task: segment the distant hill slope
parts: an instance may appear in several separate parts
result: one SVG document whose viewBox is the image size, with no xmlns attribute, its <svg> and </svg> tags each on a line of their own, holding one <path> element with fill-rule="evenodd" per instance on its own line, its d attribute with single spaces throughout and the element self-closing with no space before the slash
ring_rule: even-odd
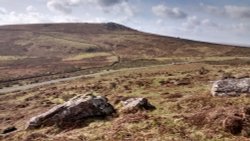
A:
<svg viewBox="0 0 250 141">
<path fill-rule="evenodd" d="M 181 39 L 177 38 L 167 37 L 143 33 L 115 23 L 96 24 L 82 23 L 68 23 L 64 24 L 42 24 L 20 25 L 0 26 L 0 55 L 23 55 L 45 57 L 59 57 L 71 54 L 86 52 L 115 51 L 123 57 L 126 58 L 140 58 L 144 56 L 145 58 L 149 57 L 150 58 L 166 56 L 207 56 L 248 56 L 250 52 L 249 48 L 236 47 L 225 45 L 212 44 Z"/>
<path fill-rule="evenodd" d="M 52 73 L 99 66 L 104 66 L 113 63 L 118 60 L 124 60 L 149 59 L 172 57 L 219 57 L 224 56 L 239 57 L 250 56 L 250 48 L 237 47 L 225 45 L 214 44 L 194 41 L 145 33 L 124 26 L 119 24 L 113 23 L 94 24 L 88 23 L 62 23 L 60 24 L 37 24 L 0 26 L 0 79 L 9 79 L 11 76 L 15 78 L 20 76 L 48 74 Z"/>
</svg>

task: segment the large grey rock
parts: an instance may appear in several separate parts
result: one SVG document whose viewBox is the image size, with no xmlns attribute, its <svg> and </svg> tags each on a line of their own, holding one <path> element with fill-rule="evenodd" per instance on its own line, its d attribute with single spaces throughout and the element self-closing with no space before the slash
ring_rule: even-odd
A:
<svg viewBox="0 0 250 141">
<path fill-rule="evenodd" d="M 212 87 L 211 92 L 213 96 L 237 96 L 244 93 L 249 94 L 250 94 L 250 78 L 244 78 L 242 79 L 231 79 L 219 80 L 215 82 L 214 82 Z"/>
<path fill-rule="evenodd" d="M 149 101 L 145 98 L 130 98 L 125 101 L 122 101 L 123 107 L 121 110 L 122 112 L 129 113 L 137 112 L 139 110 L 154 110 L 155 108 L 155 106 L 154 106 L 148 102 Z"/>
<path fill-rule="evenodd" d="M 31 118 L 29 122 L 28 121 L 27 129 L 32 129 L 37 128 L 42 126 L 46 126 L 56 124 L 63 125 L 68 123 L 72 123 L 81 120 L 83 120 L 89 117 L 102 116 L 110 115 L 111 114 L 115 111 L 113 107 L 113 106 L 108 103 L 106 98 L 101 96 L 95 96 L 90 95 L 86 96 L 78 96 L 73 98 L 64 104 L 58 105 L 46 112 L 37 116 Z"/>
</svg>

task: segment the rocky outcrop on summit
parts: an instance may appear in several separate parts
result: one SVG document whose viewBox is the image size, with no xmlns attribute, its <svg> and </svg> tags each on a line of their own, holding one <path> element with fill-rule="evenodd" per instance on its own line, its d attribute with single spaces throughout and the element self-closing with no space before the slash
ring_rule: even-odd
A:
<svg viewBox="0 0 250 141">
<path fill-rule="evenodd" d="M 212 87 L 211 92 L 213 96 L 238 96 L 245 93 L 246 94 L 250 94 L 250 78 L 244 78 L 240 79 L 231 79 L 219 80 L 214 82 Z"/>
<path fill-rule="evenodd" d="M 101 117 L 105 116 L 110 115 L 115 112 L 115 111 L 112 105 L 107 102 L 108 101 L 105 97 L 101 96 L 96 96 L 89 95 L 85 96 L 78 96 L 73 98 L 64 104 L 58 105 L 46 112 L 37 116 L 31 118 L 29 122 L 28 121 L 27 129 L 31 129 L 38 128 L 43 126 L 47 126 L 55 124 L 60 125 L 67 125 L 67 122 L 71 124 L 75 122 L 83 120 L 89 117 Z"/>
</svg>

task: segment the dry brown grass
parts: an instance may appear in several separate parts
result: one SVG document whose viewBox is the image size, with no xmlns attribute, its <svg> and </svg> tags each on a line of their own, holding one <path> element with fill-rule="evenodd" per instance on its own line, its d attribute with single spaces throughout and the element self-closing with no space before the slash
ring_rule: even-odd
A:
<svg viewBox="0 0 250 141">
<path fill-rule="evenodd" d="M 87 79 L 85 78 L 68 82 L 64 82 L 0 96 L 0 130 L 13 125 L 19 130 L 8 135 L 0 136 L 0 140 L 13 141 L 59 141 L 94 141 L 98 140 L 117 141 L 125 141 L 129 140 L 138 141 L 150 140 L 161 141 L 173 141 L 190 140 L 194 141 L 209 140 L 223 141 L 228 140 L 250 140 L 244 136 L 249 133 L 243 133 L 236 136 L 224 131 L 222 127 L 222 122 L 230 112 L 237 113 L 237 110 L 250 104 L 249 96 L 217 98 L 210 95 L 211 82 L 220 78 L 224 74 L 230 74 L 234 76 L 240 73 L 250 71 L 249 59 L 250 49 L 211 44 L 141 33 L 121 26 L 115 27 L 105 24 L 43 24 L 24 26 L 26 25 L 0 27 L 0 56 L 12 56 L 0 60 L 0 81 L 25 77 L 73 71 L 90 67 L 87 73 L 94 71 L 93 67 L 107 66 L 121 59 L 121 63 L 115 65 L 107 69 L 122 69 L 119 71 L 100 75 Z M 83 94 L 90 91 L 106 96 L 117 109 L 121 107 L 120 101 L 132 97 L 145 97 L 155 106 L 157 110 L 130 114 L 119 114 L 103 119 L 89 119 L 70 128 L 63 129 L 56 126 L 27 131 L 23 130 L 27 121 L 33 116 L 46 111 L 56 105 L 62 103 L 75 96 Z M 198 62 L 189 64 L 162 65 L 177 62 Z M 178 82 L 188 79 L 188 83 L 183 84 Z M 145 68 L 127 69 L 141 66 Z M 148 67 L 157 64 L 163 66 Z M 26 58 L 15 59 L 21 56 Z M 200 71 L 208 70 L 204 73 Z"/>
<path fill-rule="evenodd" d="M 3 140 L 25 140 L 30 139 L 39 140 L 80 140 L 115 140 L 187 140 L 247 140 L 243 135 L 235 136 L 225 131 L 222 127 L 222 122 L 228 113 L 235 111 L 250 103 L 249 97 L 245 96 L 235 97 L 212 97 L 209 91 L 211 82 L 219 78 L 220 70 L 231 72 L 234 74 L 240 73 L 242 69 L 247 70 L 250 66 L 216 66 L 199 63 L 200 64 L 192 64 L 152 67 L 145 69 L 124 69 L 120 71 L 88 79 L 81 79 L 70 82 L 66 82 L 20 92 L 0 96 L 0 130 L 11 125 L 15 125 L 20 131 L 3 138 Z M 119 114 L 103 119 L 88 119 L 88 123 L 76 128 L 71 128 L 62 130 L 55 126 L 29 131 L 23 131 L 26 122 L 31 117 L 45 111 L 59 103 L 77 95 L 83 94 L 90 91 L 94 91 L 94 93 L 107 96 L 110 102 L 117 108 L 121 106 L 119 101 L 132 97 L 146 97 L 157 109 L 153 111 L 143 112 L 138 112 L 134 114 Z M 162 85 L 162 80 L 169 80 L 187 78 L 192 78 L 191 83 L 186 85 Z M 210 71 L 202 75 L 197 72 L 203 67 Z"/>
</svg>

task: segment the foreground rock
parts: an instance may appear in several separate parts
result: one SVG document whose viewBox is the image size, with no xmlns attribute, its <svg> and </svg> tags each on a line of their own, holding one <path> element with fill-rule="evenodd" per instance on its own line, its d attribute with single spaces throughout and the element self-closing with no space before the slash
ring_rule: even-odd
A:
<svg viewBox="0 0 250 141">
<path fill-rule="evenodd" d="M 154 106 L 148 102 L 149 101 L 145 98 L 130 98 L 125 101 L 122 101 L 123 107 L 121 110 L 123 113 L 134 113 L 140 110 L 152 110 L 156 109 L 155 106 Z"/>
<path fill-rule="evenodd" d="M 27 129 L 31 129 L 38 128 L 42 126 L 46 126 L 55 124 L 60 125 L 64 125 L 71 124 L 75 122 L 83 120 L 89 117 L 97 117 L 110 115 L 115 112 L 113 106 L 108 103 L 106 98 L 101 96 L 95 96 L 90 95 L 86 96 L 78 96 L 73 98 L 67 102 L 63 104 L 54 107 L 48 111 L 42 114 L 35 117 L 31 118 L 29 122 L 28 121 Z"/>
<path fill-rule="evenodd" d="M 214 82 L 212 87 L 211 92 L 213 96 L 237 96 L 245 93 L 246 94 L 250 94 L 250 78 L 243 78 L 241 79 L 231 79 L 219 80 L 215 82 Z"/>
</svg>

